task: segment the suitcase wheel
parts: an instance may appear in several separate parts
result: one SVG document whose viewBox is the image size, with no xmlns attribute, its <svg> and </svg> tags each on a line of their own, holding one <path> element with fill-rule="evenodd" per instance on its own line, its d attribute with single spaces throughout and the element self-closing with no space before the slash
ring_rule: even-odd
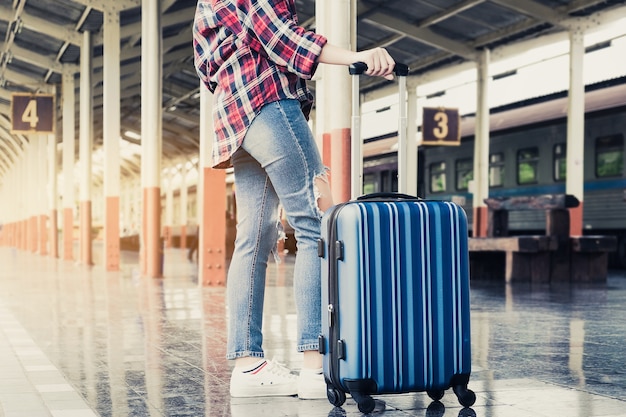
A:
<svg viewBox="0 0 626 417">
<path fill-rule="evenodd" d="M 476 397 L 475 393 L 467 388 L 467 385 L 457 385 L 452 388 L 457 397 L 460 404 L 465 407 L 469 407 L 473 405 L 476 401 Z"/>
<path fill-rule="evenodd" d="M 427 391 L 427 395 L 434 401 L 438 401 L 442 399 L 444 395 L 445 391 L 441 390 L 433 390 L 431 391 Z"/>
<path fill-rule="evenodd" d="M 329 385 L 327 385 L 327 397 L 329 401 L 333 406 L 338 407 L 342 406 L 345 403 L 346 399 L 346 394 L 342 391 L 338 390 L 335 388 Z"/>
<path fill-rule="evenodd" d="M 352 397 L 357 403 L 359 411 L 365 414 L 371 413 L 376 407 L 376 403 L 374 399 L 370 395 L 362 394 L 358 392 L 351 392 Z"/>
</svg>

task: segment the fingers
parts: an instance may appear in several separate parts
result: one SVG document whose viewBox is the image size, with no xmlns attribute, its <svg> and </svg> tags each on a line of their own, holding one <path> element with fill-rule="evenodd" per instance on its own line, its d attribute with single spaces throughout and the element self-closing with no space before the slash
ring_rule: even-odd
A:
<svg viewBox="0 0 626 417">
<path fill-rule="evenodd" d="M 375 48 L 367 51 L 368 57 L 366 64 L 368 65 L 368 69 L 365 73 L 370 76 L 380 76 L 389 79 L 393 79 L 393 73 L 395 62 L 385 48 Z"/>
</svg>

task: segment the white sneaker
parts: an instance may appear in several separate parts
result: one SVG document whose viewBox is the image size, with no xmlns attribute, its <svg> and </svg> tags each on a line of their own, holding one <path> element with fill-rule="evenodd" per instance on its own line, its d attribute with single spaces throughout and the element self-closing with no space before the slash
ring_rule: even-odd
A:
<svg viewBox="0 0 626 417">
<path fill-rule="evenodd" d="M 302 369 L 298 378 L 298 397 L 301 399 L 327 399 L 327 387 L 322 370 L 322 368 L 318 369 Z"/>
<path fill-rule="evenodd" d="M 235 367 L 231 375 L 230 388 L 230 393 L 232 397 L 253 397 L 276 396 L 293 396 L 297 394 L 297 376 L 292 374 L 290 370 L 281 364 L 263 359 L 249 368 Z"/>
</svg>

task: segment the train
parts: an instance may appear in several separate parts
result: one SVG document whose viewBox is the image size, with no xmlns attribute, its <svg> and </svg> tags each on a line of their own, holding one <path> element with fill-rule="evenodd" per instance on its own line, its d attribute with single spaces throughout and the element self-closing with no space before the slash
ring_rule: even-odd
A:
<svg viewBox="0 0 626 417">
<path fill-rule="evenodd" d="M 567 140 L 567 92 L 563 91 L 490 109 L 489 182 L 489 197 L 518 196 L 565 193 Z M 585 93 L 584 173 L 583 222 L 584 234 L 614 235 L 617 239 L 617 250 L 609 256 L 611 267 L 626 268 L 626 150 L 624 138 L 626 134 L 626 76 L 586 86 Z M 473 174 L 474 136 L 475 114 L 461 116 L 461 139 L 458 146 L 439 146 L 423 145 L 416 148 L 418 165 L 417 173 L 418 195 L 427 199 L 450 200 L 462 205 L 468 216 L 471 232 L 473 199 L 471 189 Z M 363 182 L 363 193 L 397 191 L 397 153 L 393 149 L 398 137 L 396 132 L 364 139 Z M 513 234 L 537 233 L 545 228 L 545 218 L 535 211 L 510 212 L 509 231 Z"/>
</svg>

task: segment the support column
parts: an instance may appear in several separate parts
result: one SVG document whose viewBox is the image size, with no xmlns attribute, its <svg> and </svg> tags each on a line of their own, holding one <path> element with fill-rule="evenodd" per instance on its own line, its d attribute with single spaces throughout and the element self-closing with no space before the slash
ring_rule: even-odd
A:
<svg viewBox="0 0 626 417">
<path fill-rule="evenodd" d="M 489 197 L 489 143 L 490 137 L 489 114 L 488 92 L 489 84 L 489 69 L 490 53 L 487 48 L 480 53 L 477 71 L 477 106 L 476 117 L 474 159 L 474 175 L 473 206 L 474 210 L 473 225 L 473 237 L 483 237 L 487 236 L 487 207 L 483 200 Z"/>
<path fill-rule="evenodd" d="M 418 153 L 417 128 L 418 124 L 417 85 L 413 83 L 407 83 L 407 145 L 408 153 L 406 158 L 407 180 L 406 186 L 408 194 L 416 196 L 418 195 L 418 162 Z"/>
<path fill-rule="evenodd" d="M 75 195 L 74 178 L 75 156 L 75 82 L 73 73 L 67 70 L 63 73 L 62 94 L 62 109 L 63 115 L 62 119 L 63 127 L 63 176 L 64 180 L 63 189 L 63 257 L 64 260 L 73 260 L 74 221 Z"/>
<path fill-rule="evenodd" d="M 566 193 L 573 195 L 581 202 L 577 208 L 570 208 L 570 236 L 583 235 L 584 180 L 584 134 L 585 130 L 584 117 L 584 98 L 585 90 L 583 78 L 583 72 L 585 48 L 584 43 L 584 34 L 581 30 L 570 31 L 570 80 L 568 102 L 567 133 L 567 152 Z"/>
<path fill-rule="evenodd" d="M 38 183 L 39 166 L 38 163 L 38 139 L 37 135 L 30 135 L 28 147 L 28 163 L 27 168 L 24 172 L 27 178 L 28 188 L 27 210 L 29 215 L 27 228 L 29 237 L 28 242 L 28 250 L 33 253 L 36 253 L 38 249 L 38 210 L 39 204 L 38 197 L 39 193 L 37 188 L 39 184 Z"/>
<path fill-rule="evenodd" d="M 103 139 L 104 161 L 103 181 L 104 197 L 104 258 L 106 271 L 118 271 L 120 267 L 120 232 L 119 228 L 120 220 L 120 137 L 120 25 L 119 12 L 115 10 L 105 10 L 104 15 L 103 30 L 104 40 L 103 63 Z"/>
<path fill-rule="evenodd" d="M 332 145 L 331 162 L 331 187 L 334 203 L 349 201 L 351 192 L 351 140 L 361 140 L 361 138 L 351 138 L 350 128 L 351 124 L 351 81 L 347 68 L 343 66 L 327 66 L 324 73 L 330 94 L 325 98 L 328 105 L 329 123 L 327 127 L 330 131 Z M 330 4 L 328 39 L 330 43 L 349 49 L 354 50 L 356 46 L 354 42 L 354 35 L 356 28 L 356 15 L 353 11 L 353 0 L 333 0 Z"/>
<path fill-rule="evenodd" d="M 213 96 L 202 83 L 200 89 L 201 93 L 200 102 L 200 147 L 199 162 L 198 195 L 199 243 L 198 253 L 199 267 L 199 282 L 202 286 L 218 284 L 223 285 L 226 281 L 226 247 L 225 243 L 226 235 L 226 177 L 225 170 L 215 170 L 211 168 L 211 154 L 213 134 Z"/>
<path fill-rule="evenodd" d="M 38 174 L 36 179 L 37 183 L 35 190 L 37 191 L 38 231 L 38 253 L 43 256 L 48 256 L 48 231 L 47 227 L 48 219 L 48 206 L 47 197 L 48 173 L 47 150 L 47 135 L 40 134 L 36 139 L 37 143 Z"/>
<path fill-rule="evenodd" d="M 86 265 L 93 265 L 92 242 L 92 164 L 93 142 L 93 127 L 92 84 L 92 37 L 90 31 L 85 31 L 83 37 L 83 44 L 81 49 L 80 66 L 80 125 L 79 129 L 80 179 L 80 262 Z"/>
<path fill-rule="evenodd" d="M 165 245 L 168 249 L 173 247 L 173 233 L 174 215 L 173 211 L 174 203 L 174 179 L 176 174 L 174 166 L 172 167 L 169 173 L 169 176 L 165 182 L 164 180 L 164 186 L 166 186 L 165 193 Z"/>
<path fill-rule="evenodd" d="M 190 162 L 188 162 L 182 166 L 181 171 L 180 204 L 179 222 L 180 226 L 180 249 L 187 249 L 187 235 L 188 213 L 188 186 L 187 179 L 189 171 Z"/>
<path fill-rule="evenodd" d="M 328 85 L 327 64 L 322 64 L 318 66 L 314 79 L 315 81 L 315 133 L 317 144 L 321 154 L 323 164 L 329 168 L 331 165 L 331 151 L 330 134 L 328 130 L 328 105 L 326 97 L 328 97 L 327 91 Z M 316 0 L 315 6 L 316 30 L 319 34 L 328 35 L 327 0 Z"/>
<path fill-rule="evenodd" d="M 50 216 L 50 223 L 49 227 L 50 233 L 50 256 L 53 258 L 59 258 L 58 237 L 58 216 L 57 203 L 58 197 L 57 166 L 57 146 L 56 135 L 50 134 L 47 139 L 48 141 L 48 158 L 49 162 L 48 181 L 49 185 L 48 204 Z"/>
<path fill-rule="evenodd" d="M 160 179 L 161 175 L 162 139 L 162 43 L 160 3 L 152 0 L 142 0 L 142 78 L 141 83 L 142 103 L 141 107 L 142 157 L 141 166 L 143 197 L 141 238 L 142 272 L 146 276 L 154 278 L 162 276 L 161 215 Z"/>
</svg>

